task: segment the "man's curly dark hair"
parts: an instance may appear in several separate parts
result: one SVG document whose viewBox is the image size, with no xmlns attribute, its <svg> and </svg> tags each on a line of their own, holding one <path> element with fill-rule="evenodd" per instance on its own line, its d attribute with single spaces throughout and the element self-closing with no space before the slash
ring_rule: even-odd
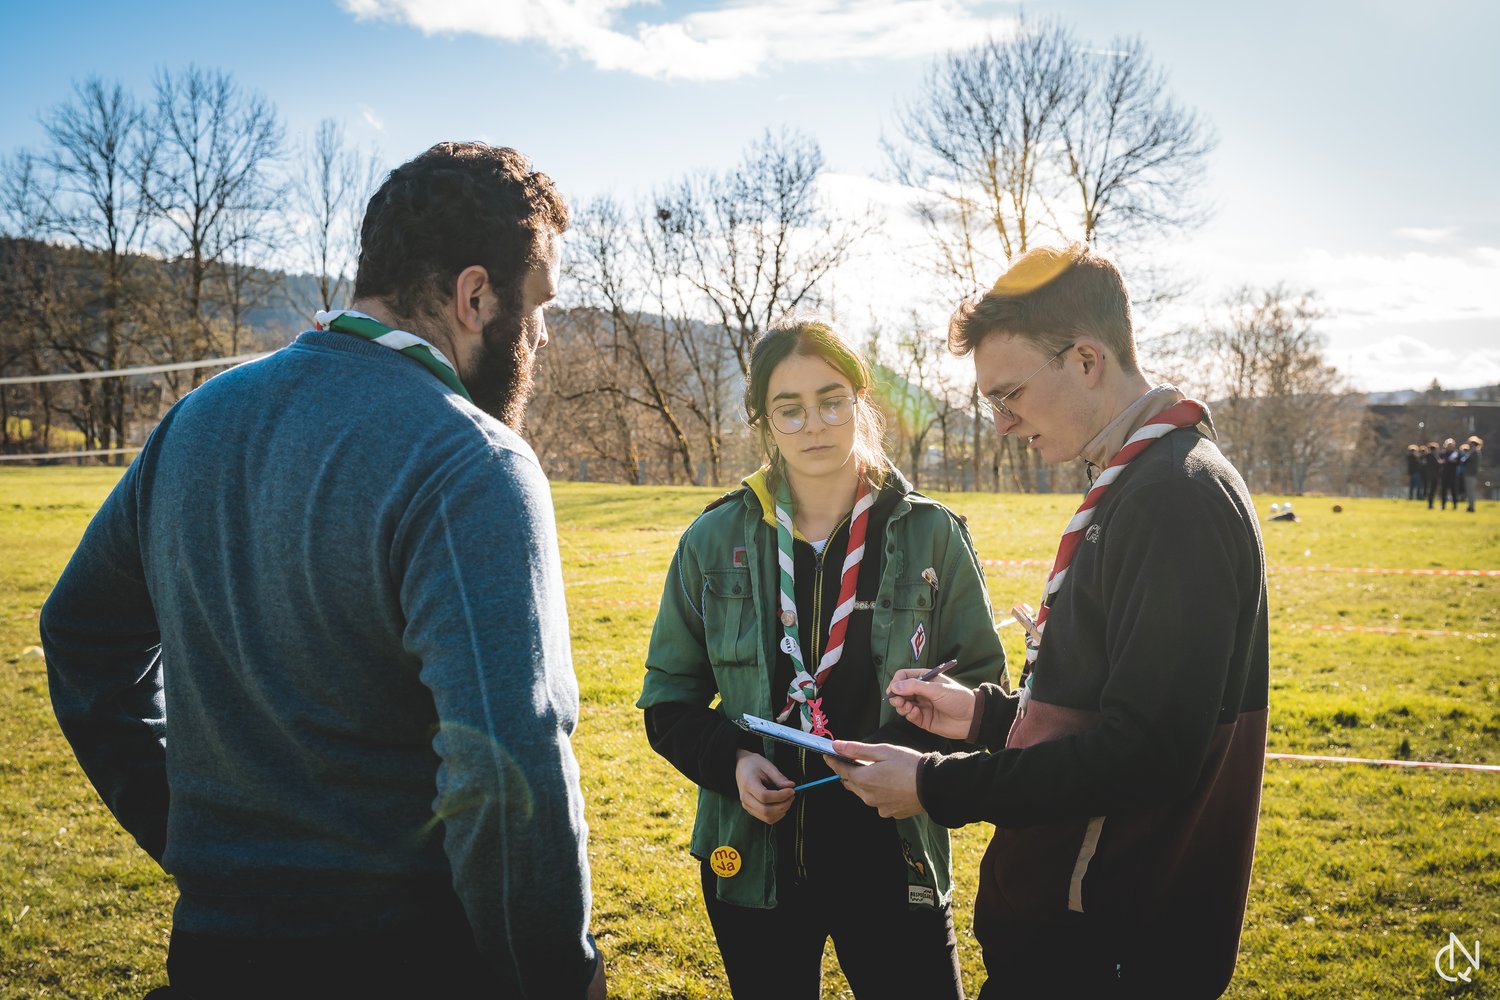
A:
<svg viewBox="0 0 1500 1000">
<path fill-rule="evenodd" d="M 568 209 L 548 176 L 533 170 L 530 161 L 518 151 L 474 142 L 443 142 L 391 171 L 368 204 L 361 231 L 361 246 L 353 298 L 384 299 L 403 320 L 424 317 L 442 305 L 459 273 L 474 264 L 484 267 L 503 304 L 512 311 L 520 308 L 521 284 L 544 245 L 546 235 L 564 232 L 569 222 Z"/>
</svg>

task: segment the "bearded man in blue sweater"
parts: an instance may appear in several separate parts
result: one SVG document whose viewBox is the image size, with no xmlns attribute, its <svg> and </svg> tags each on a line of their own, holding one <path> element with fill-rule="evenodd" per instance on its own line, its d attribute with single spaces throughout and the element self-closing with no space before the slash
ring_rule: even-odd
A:
<svg viewBox="0 0 1500 1000">
<path fill-rule="evenodd" d="M 514 150 L 444 142 L 391 172 L 366 209 L 353 310 L 318 314 L 319 326 L 281 351 L 213 378 L 173 407 L 97 514 L 43 609 L 41 626 L 54 710 L 85 771 L 122 826 L 175 878 L 179 891 L 167 964 L 173 996 L 604 996 L 603 962 L 589 933 L 590 891 L 582 797 L 570 740 L 579 712 L 548 482 L 518 432 L 536 353 L 548 340 L 542 309 L 557 291 L 557 246 L 569 213 L 549 179 Z"/>
</svg>

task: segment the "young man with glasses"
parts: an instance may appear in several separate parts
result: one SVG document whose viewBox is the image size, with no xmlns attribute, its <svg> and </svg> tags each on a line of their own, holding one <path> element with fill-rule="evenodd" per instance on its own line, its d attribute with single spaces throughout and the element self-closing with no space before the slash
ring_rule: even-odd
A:
<svg viewBox="0 0 1500 1000">
<path fill-rule="evenodd" d="M 976 691 L 902 671 L 890 688 L 904 717 L 937 734 L 966 740 L 984 750 L 946 755 L 836 742 L 839 752 L 874 762 L 864 768 L 835 764 L 851 788 L 886 815 L 925 813 L 944 827 L 991 821 L 997 828 L 981 868 L 974 924 L 991 978 L 980 996 L 1211 997 L 1222 993 L 1233 974 L 1248 888 L 1258 814 L 1267 716 L 1267 614 L 1264 558 L 1254 507 L 1241 478 L 1212 442 L 1207 408 L 1168 385 L 1152 386 L 1138 369 L 1127 294 L 1116 267 L 1082 246 L 1026 253 L 986 294 L 963 304 L 950 323 L 950 348 L 973 358 L 980 392 L 991 404 L 998 433 L 1016 435 L 1053 463 L 1082 458 L 1094 485 L 1063 533 L 1015 698 L 990 685 Z"/>
</svg>

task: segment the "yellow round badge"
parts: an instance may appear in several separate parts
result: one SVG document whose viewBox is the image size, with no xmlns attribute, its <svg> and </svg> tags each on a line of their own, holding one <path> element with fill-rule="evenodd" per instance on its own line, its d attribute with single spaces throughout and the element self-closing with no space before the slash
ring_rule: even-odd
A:
<svg viewBox="0 0 1500 1000">
<path fill-rule="evenodd" d="M 717 876 L 724 878 L 729 878 L 737 875 L 741 867 L 741 857 L 739 852 L 731 846 L 726 845 L 716 848 L 712 853 L 710 859 L 710 866 Z"/>
</svg>

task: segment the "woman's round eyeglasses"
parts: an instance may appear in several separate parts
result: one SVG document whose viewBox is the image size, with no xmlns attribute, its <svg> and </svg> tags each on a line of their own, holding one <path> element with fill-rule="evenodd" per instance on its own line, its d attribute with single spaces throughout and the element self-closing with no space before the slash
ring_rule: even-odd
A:
<svg viewBox="0 0 1500 1000">
<path fill-rule="evenodd" d="M 822 399 L 817 406 L 817 413 L 822 423 L 827 426 L 838 426 L 847 423 L 853 415 L 856 400 L 853 396 L 842 395 Z M 807 423 L 808 409 L 801 404 L 787 404 L 771 409 L 769 416 L 774 428 L 784 434 L 796 434 L 803 430 Z"/>
</svg>

